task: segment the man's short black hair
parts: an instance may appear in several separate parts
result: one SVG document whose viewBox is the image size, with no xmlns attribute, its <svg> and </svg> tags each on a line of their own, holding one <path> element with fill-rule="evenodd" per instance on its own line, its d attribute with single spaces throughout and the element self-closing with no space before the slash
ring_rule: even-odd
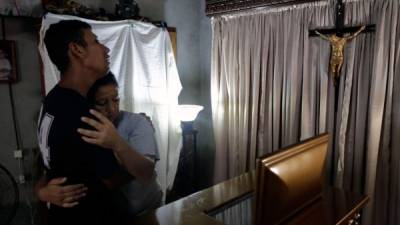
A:
<svg viewBox="0 0 400 225">
<path fill-rule="evenodd" d="M 87 100 L 88 100 L 90 105 L 94 106 L 95 102 L 95 96 L 99 89 L 100 88 L 107 85 L 112 84 L 118 87 L 118 83 L 114 75 L 110 70 L 104 77 L 102 77 L 95 81 L 96 82 L 92 85 L 87 94 Z"/>
<path fill-rule="evenodd" d="M 91 29 L 91 27 L 88 23 L 77 20 L 63 20 L 59 22 L 51 25 L 47 31 L 44 38 L 44 42 L 49 56 L 51 60 L 56 66 L 61 73 L 65 72 L 69 65 L 70 61 L 68 55 L 68 47 L 71 42 L 76 43 L 86 48 L 86 43 L 84 39 L 84 29 Z"/>
</svg>

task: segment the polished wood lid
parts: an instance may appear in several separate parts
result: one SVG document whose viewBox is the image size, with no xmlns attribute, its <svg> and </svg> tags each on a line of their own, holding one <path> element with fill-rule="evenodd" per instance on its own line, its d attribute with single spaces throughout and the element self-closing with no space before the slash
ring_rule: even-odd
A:
<svg viewBox="0 0 400 225">
<path fill-rule="evenodd" d="M 223 223 L 208 215 L 223 210 L 231 205 L 236 203 L 244 198 L 251 198 L 254 190 L 255 180 L 254 172 L 250 172 L 188 196 L 179 200 L 163 206 L 131 220 L 131 224 L 162 225 L 222 225 Z M 295 215 L 283 224 L 292 225 L 312 224 L 313 225 L 330 225 L 343 224 L 365 205 L 368 201 L 368 197 L 364 195 L 350 192 L 334 188 L 325 188 L 321 198 Z"/>
<path fill-rule="evenodd" d="M 131 224 L 162 225 L 194 225 L 198 224 L 205 225 L 222 225 L 223 223 L 206 214 L 213 214 L 234 203 L 244 197 L 244 196 L 251 195 L 254 189 L 254 179 L 255 177 L 254 172 L 250 172 L 203 190 L 181 199 L 163 206 L 155 210 L 149 212 L 132 220 Z"/>
</svg>

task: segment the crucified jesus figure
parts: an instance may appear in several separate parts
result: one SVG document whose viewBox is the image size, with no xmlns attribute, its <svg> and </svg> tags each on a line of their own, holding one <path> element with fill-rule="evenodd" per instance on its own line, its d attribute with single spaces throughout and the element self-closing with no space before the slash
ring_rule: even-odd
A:
<svg viewBox="0 0 400 225">
<path fill-rule="evenodd" d="M 341 68 L 343 63 L 344 51 L 346 43 L 350 41 L 354 38 L 361 32 L 366 28 L 363 25 L 360 29 L 353 34 L 347 36 L 341 37 L 340 37 L 335 34 L 327 36 L 326 36 L 322 34 L 317 31 L 315 31 L 319 36 L 326 40 L 330 42 L 331 47 L 330 68 L 330 72 L 333 79 L 335 86 L 336 82 L 340 75 Z"/>
</svg>

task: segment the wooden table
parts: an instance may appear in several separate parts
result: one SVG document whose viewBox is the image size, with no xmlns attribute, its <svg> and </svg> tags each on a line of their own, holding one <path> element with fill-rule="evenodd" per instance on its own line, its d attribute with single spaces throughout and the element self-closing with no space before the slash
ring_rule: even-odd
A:
<svg viewBox="0 0 400 225">
<path fill-rule="evenodd" d="M 246 199 L 252 198 L 254 189 L 255 179 L 254 173 L 250 172 L 211 187 L 166 205 L 133 219 L 130 224 L 163 225 L 223 225 L 224 223 L 209 215 L 214 214 L 228 209 L 233 205 L 237 204 Z M 354 218 L 357 213 L 364 207 L 368 200 L 367 196 L 360 194 L 353 193 L 333 188 L 327 188 L 323 193 L 322 198 L 300 212 L 284 224 L 291 225 L 300 225 L 304 224 L 311 225 L 336 225 L 349 224 L 349 220 Z"/>
</svg>

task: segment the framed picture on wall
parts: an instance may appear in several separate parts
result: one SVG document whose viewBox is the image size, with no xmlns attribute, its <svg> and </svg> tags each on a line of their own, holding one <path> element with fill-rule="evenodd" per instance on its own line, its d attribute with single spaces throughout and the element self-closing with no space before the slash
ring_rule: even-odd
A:
<svg viewBox="0 0 400 225">
<path fill-rule="evenodd" d="M 0 40 L 0 82 L 15 82 L 18 80 L 17 73 L 17 63 L 15 47 L 15 43 L 14 41 L 6 40 Z"/>
<path fill-rule="evenodd" d="M 42 0 L 17 0 L 19 1 L 13 0 L 0 0 L 1 1 L 0 8 L 0 15 L 15 16 L 37 17 L 41 17 L 43 13 Z"/>
</svg>

